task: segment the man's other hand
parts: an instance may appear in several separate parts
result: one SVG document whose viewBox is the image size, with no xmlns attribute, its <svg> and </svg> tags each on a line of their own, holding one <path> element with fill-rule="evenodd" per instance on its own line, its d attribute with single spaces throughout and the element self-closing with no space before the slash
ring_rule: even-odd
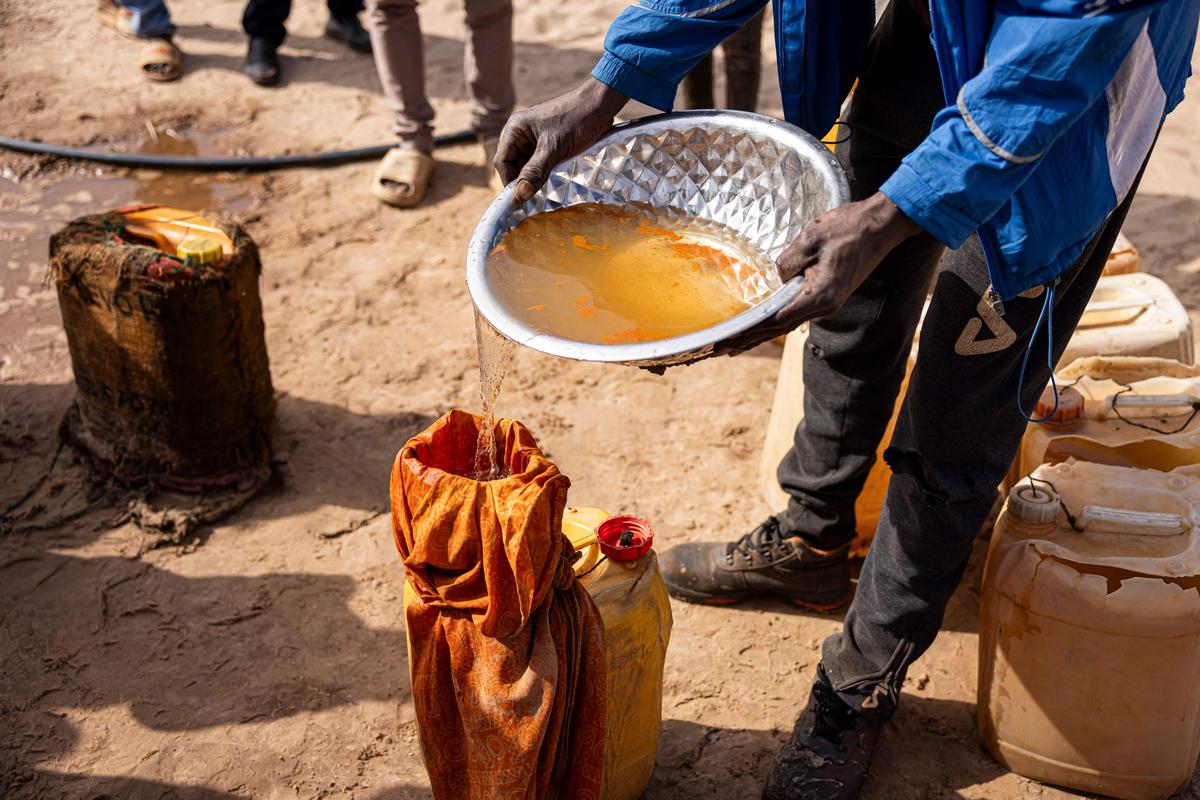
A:
<svg viewBox="0 0 1200 800">
<path fill-rule="evenodd" d="M 575 90 L 539 105 L 515 114 L 503 129 L 493 164 L 505 185 L 518 180 L 514 195 L 514 203 L 526 202 L 544 184 L 552 168 L 558 163 L 581 152 L 594 143 L 612 126 L 614 117 L 629 99 L 590 76 L 585 83 Z"/>
<path fill-rule="evenodd" d="M 867 199 L 841 206 L 819 216 L 784 250 L 778 261 L 781 279 L 786 281 L 803 274 L 803 285 L 796 297 L 771 317 L 754 327 L 717 345 L 717 353 L 735 355 L 793 330 L 805 321 L 831 313 L 841 306 L 893 248 L 921 230 L 883 194 L 877 193 Z"/>
</svg>

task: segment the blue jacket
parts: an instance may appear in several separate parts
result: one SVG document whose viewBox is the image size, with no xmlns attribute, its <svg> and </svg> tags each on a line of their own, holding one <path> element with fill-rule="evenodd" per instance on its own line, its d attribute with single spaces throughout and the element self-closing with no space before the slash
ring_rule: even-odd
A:
<svg viewBox="0 0 1200 800">
<path fill-rule="evenodd" d="M 1200 0 L 930 0 L 933 42 L 947 105 L 936 117 L 928 136 L 880 189 L 907 215 L 949 247 L 958 247 L 971 233 L 979 232 L 994 289 L 1005 299 L 1056 278 L 1076 260 L 1112 210 L 1125 199 L 1166 115 L 1182 100 L 1200 15 Z M 766 0 L 642 0 L 615 19 L 593 76 L 628 96 L 662 110 L 670 110 L 679 81 L 702 57 L 764 7 Z M 872 0 L 774 0 L 778 70 L 785 118 L 819 137 L 830 128 L 861 65 L 874 19 Z"/>
</svg>

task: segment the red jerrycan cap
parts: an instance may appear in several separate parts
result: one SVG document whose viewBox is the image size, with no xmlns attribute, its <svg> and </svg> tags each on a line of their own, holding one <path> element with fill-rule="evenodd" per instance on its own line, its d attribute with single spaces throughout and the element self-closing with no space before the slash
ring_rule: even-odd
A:
<svg viewBox="0 0 1200 800">
<path fill-rule="evenodd" d="M 602 553 L 609 558 L 616 561 L 634 561 L 649 552 L 653 543 L 654 533 L 648 521 L 632 516 L 616 516 L 606 520 L 597 529 L 597 535 Z"/>
</svg>

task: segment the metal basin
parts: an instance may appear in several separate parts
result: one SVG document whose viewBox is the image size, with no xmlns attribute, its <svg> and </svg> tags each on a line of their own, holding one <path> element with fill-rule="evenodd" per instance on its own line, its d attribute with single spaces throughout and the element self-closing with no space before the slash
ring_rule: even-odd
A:
<svg viewBox="0 0 1200 800">
<path fill-rule="evenodd" d="M 710 355 L 715 344 L 770 317 L 798 293 L 802 278 L 794 278 L 760 303 L 731 318 L 700 331 L 656 341 L 609 345 L 576 341 L 540 332 L 514 316 L 498 301 L 488 281 L 487 256 L 507 230 L 534 214 L 580 203 L 595 202 L 624 206 L 635 202 L 665 208 L 736 232 L 775 259 L 814 217 L 850 199 L 846 176 L 831 152 L 815 138 L 795 126 L 759 115 L 732 111 L 701 111 L 659 115 L 619 125 L 585 152 L 556 166 L 544 187 L 524 205 L 512 205 L 513 186 L 506 187 L 485 212 L 470 242 L 467 264 L 468 290 L 477 309 L 503 336 L 541 352 L 570 359 L 647 366 L 662 366 L 686 363 Z"/>
</svg>

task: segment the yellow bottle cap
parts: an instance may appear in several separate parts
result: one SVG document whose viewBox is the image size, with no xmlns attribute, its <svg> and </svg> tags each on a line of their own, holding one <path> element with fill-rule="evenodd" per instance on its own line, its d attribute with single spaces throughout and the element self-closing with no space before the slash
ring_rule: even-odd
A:
<svg viewBox="0 0 1200 800">
<path fill-rule="evenodd" d="M 214 238 L 195 236 L 188 236 L 177 246 L 176 251 L 178 256 L 194 264 L 207 265 L 219 263 L 224 255 L 221 243 Z"/>
</svg>

